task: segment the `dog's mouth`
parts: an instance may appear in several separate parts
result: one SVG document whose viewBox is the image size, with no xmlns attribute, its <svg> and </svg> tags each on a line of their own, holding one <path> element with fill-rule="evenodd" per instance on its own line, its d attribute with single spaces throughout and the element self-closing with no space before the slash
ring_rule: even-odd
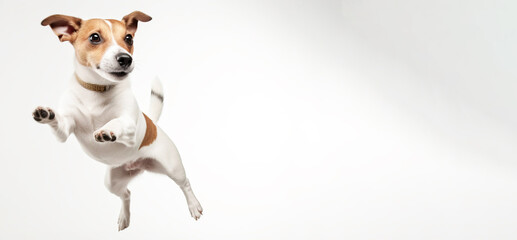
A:
<svg viewBox="0 0 517 240">
<path fill-rule="evenodd" d="M 125 72 L 110 72 L 110 74 L 115 76 L 118 77 L 123 77 L 127 75 L 129 73 Z"/>
</svg>

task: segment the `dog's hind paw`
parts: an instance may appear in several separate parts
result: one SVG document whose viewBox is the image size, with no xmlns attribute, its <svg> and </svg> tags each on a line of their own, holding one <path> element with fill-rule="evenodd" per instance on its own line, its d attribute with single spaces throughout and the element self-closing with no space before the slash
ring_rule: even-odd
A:
<svg viewBox="0 0 517 240">
<path fill-rule="evenodd" d="M 113 142 L 117 139 L 115 134 L 113 132 L 105 130 L 99 130 L 94 133 L 94 137 L 97 142 Z"/>
<path fill-rule="evenodd" d="M 34 110 L 32 114 L 35 121 L 42 123 L 48 123 L 55 120 L 55 114 L 52 109 L 45 107 L 38 106 L 35 110 Z"/>
<path fill-rule="evenodd" d="M 130 221 L 129 212 L 125 213 L 122 209 L 121 212 L 119 216 L 118 223 L 118 231 L 121 231 L 125 229 L 129 226 Z"/>
<path fill-rule="evenodd" d="M 192 217 L 197 221 L 201 217 L 203 213 L 203 209 L 198 201 L 194 201 L 196 202 L 190 203 L 188 204 L 189 210 Z"/>
</svg>

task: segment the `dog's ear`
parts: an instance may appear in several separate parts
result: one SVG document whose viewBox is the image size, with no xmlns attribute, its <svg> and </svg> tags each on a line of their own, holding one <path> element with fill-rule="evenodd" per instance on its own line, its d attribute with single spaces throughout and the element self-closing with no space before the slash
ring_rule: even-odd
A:
<svg viewBox="0 0 517 240">
<path fill-rule="evenodd" d="M 127 31 L 132 34 L 134 35 L 137 29 L 138 21 L 147 22 L 151 20 L 152 18 L 146 14 L 142 12 L 138 11 L 135 11 L 123 17 L 122 21 L 126 26 Z"/>
<path fill-rule="evenodd" d="M 70 16 L 55 14 L 57 15 L 52 15 L 44 19 L 40 24 L 44 26 L 50 25 L 53 31 L 58 37 L 61 42 L 66 41 L 74 42 L 76 35 L 76 33 L 79 29 L 81 25 L 82 19 Z"/>
</svg>

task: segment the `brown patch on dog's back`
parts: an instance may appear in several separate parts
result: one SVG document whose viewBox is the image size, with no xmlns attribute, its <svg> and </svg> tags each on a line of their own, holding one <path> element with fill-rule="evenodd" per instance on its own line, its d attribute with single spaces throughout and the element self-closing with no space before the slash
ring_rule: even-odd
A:
<svg viewBox="0 0 517 240">
<path fill-rule="evenodd" d="M 144 113 L 142 113 L 144 116 L 146 123 L 146 130 L 144 138 L 139 148 L 139 149 L 145 146 L 147 146 L 154 142 L 157 136 L 157 129 L 155 125 L 152 120 L 147 117 Z"/>
</svg>

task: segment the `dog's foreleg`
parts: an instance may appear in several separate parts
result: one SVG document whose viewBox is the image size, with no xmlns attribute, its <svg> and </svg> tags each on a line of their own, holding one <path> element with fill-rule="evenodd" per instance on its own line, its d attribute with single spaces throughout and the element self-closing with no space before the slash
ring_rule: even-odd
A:
<svg viewBox="0 0 517 240">
<path fill-rule="evenodd" d="M 62 142 L 66 141 L 70 135 L 74 126 L 74 122 L 73 118 L 68 116 L 59 114 L 50 108 L 46 107 L 42 107 L 40 106 L 35 109 L 32 114 L 35 121 L 44 124 L 48 124 L 59 141 Z"/>
<path fill-rule="evenodd" d="M 102 127 L 95 131 L 94 130 L 93 136 L 97 142 L 118 142 L 123 144 L 129 147 L 133 147 L 136 143 L 136 137 L 135 133 L 136 129 L 136 125 L 135 121 L 128 117 L 120 117 L 112 120 L 107 123 Z"/>
</svg>

